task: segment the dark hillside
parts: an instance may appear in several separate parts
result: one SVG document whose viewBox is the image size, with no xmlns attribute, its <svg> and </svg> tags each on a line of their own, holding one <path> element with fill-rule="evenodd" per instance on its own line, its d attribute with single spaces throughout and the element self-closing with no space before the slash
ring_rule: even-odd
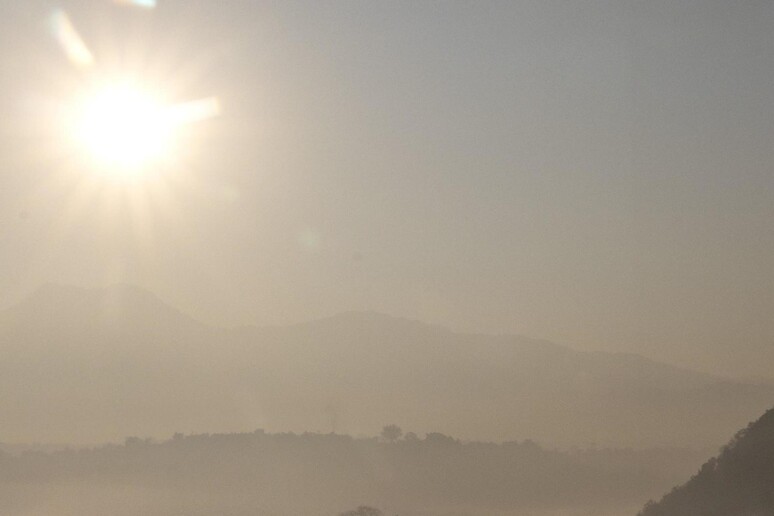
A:
<svg viewBox="0 0 774 516">
<path fill-rule="evenodd" d="M 649 503 L 639 516 L 774 516 L 774 408 L 738 433 L 716 458 L 712 458 L 702 466 L 698 473 L 685 484 L 669 493 L 658 503 Z"/>
</svg>

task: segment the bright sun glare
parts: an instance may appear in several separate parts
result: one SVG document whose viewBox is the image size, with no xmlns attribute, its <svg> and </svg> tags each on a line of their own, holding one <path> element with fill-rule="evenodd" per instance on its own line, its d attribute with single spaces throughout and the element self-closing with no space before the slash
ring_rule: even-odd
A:
<svg viewBox="0 0 774 516">
<path fill-rule="evenodd" d="M 220 114 L 220 103 L 216 97 L 208 97 L 171 104 L 162 103 L 152 91 L 143 89 L 133 82 L 113 82 L 93 91 L 71 106 L 74 110 L 68 114 L 67 134 L 73 137 L 80 148 L 87 153 L 98 171 L 111 178 L 135 178 L 143 176 L 149 171 L 171 161 L 174 156 L 173 145 L 177 130 L 183 125 L 208 119 Z M 94 78 L 97 63 L 95 57 L 65 12 L 57 9 L 52 15 L 51 24 L 54 35 L 71 63 Z M 151 0 L 133 0 L 127 3 L 134 6 L 152 9 L 157 2 Z"/>
<path fill-rule="evenodd" d="M 174 123 L 169 108 L 161 103 L 149 93 L 130 85 L 118 85 L 101 89 L 85 100 L 81 106 L 75 130 L 76 138 L 103 171 L 112 175 L 123 176 L 134 175 L 156 162 L 163 160 L 167 155 L 170 149 Z"/>
</svg>

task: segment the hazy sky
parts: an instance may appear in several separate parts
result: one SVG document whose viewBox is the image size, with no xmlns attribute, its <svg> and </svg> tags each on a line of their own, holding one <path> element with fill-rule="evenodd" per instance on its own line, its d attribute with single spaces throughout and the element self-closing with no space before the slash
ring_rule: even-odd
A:
<svg viewBox="0 0 774 516">
<path fill-rule="evenodd" d="M 294 322 L 354 309 L 370 309 L 479 332 L 514 332 L 588 348 L 623 350 L 730 374 L 768 374 L 774 355 L 774 53 L 774 4 L 767 0 L 420 2 L 292 2 L 160 0 L 155 10 L 141 10 L 100 1 L 0 0 L 0 306 L 9 306 L 47 281 L 94 287 L 122 281 L 141 285 L 202 320 L 223 324 Z M 192 128 L 179 167 L 133 187 L 86 187 L 78 156 L 63 148 L 55 114 L 84 80 L 66 59 L 51 33 L 50 17 L 63 8 L 93 51 L 101 72 L 147 75 L 176 101 L 218 95 L 223 115 Z"/>
</svg>

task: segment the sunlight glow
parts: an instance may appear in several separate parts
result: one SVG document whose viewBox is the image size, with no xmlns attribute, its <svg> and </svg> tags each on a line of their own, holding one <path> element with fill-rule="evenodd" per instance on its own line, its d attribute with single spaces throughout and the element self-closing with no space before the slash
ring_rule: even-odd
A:
<svg viewBox="0 0 774 516">
<path fill-rule="evenodd" d="M 171 111 L 150 95 L 134 87 L 122 85 L 103 89 L 84 102 L 75 130 L 76 138 L 106 172 L 117 175 L 134 175 L 146 165 L 164 158 L 170 150 L 172 134 L 176 124 L 170 115 Z"/>
<path fill-rule="evenodd" d="M 155 0 L 114 0 L 115 3 L 131 5 L 137 7 L 145 9 L 152 9 L 156 7 L 157 3 Z"/>
<path fill-rule="evenodd" d="M 194 133 L 181 130 L 183 126 L 209 119 L 220 114 L 221 106 L 218 97 L 209 97 L 176 103 L 161 102 L 158 94 L 176 89 L 174 84 L 164 84 L 162 88 L 139 87 L 150 83 L 145 81 L 143 70 L 131 68 L 107 71 L 97 63 L 94 55 L 68 15 L 62 9 L 52 12 L 50 21 L 52 33 L 69 61 L 81 70 L 85 88 L 65 103 L 61 113 L 69 143 L 73 143 L 81 150 L 76 154 L 88 156 L 89 169 L 107 179 L 136 179 L 145 177 L 148 172 L 162 170 L 168 172 L 174 167 L 179 167 L 184 160 L 185 146 L 179 141 Z M 156 0 L 111 0 L 116 3 L 149 10 L 157 6 Z"/>
</svg>

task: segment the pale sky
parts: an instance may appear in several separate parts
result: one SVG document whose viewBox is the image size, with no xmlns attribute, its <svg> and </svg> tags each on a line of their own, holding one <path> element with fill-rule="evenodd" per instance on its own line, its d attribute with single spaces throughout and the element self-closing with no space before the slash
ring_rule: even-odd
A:
<svg viewBox="0 0 774 516">
<path fill-rule="evenodd" d="M 421 2 L 291 2 L 159 0 L 157 8 L 145 10 L 103 1 L 0 0 L 0 306 L 7 307 L 49 281 L 90 287 L 122 282 L 141 285 L 196 318 L 221 325 L 295 323 L 348 310 L 375 310 L 468 331 L 525 334 L 588 349 L 632 351 L 661 360 L 727 374 L 769 375 L 774 355 L 774 6 L 769 0 Z M 68 62 L 52 33 L 50 18 L 58 8 L 67 13 L 104 73 L 130 72 L 149 77 L 177 101 L 217 95 L 223 113 L 192 128 L 178 168 L 132 192 L 84 187 L 79 157 L 64 149 L 54 114 L 83 83 L 82 72 Z"/>
</svg>

